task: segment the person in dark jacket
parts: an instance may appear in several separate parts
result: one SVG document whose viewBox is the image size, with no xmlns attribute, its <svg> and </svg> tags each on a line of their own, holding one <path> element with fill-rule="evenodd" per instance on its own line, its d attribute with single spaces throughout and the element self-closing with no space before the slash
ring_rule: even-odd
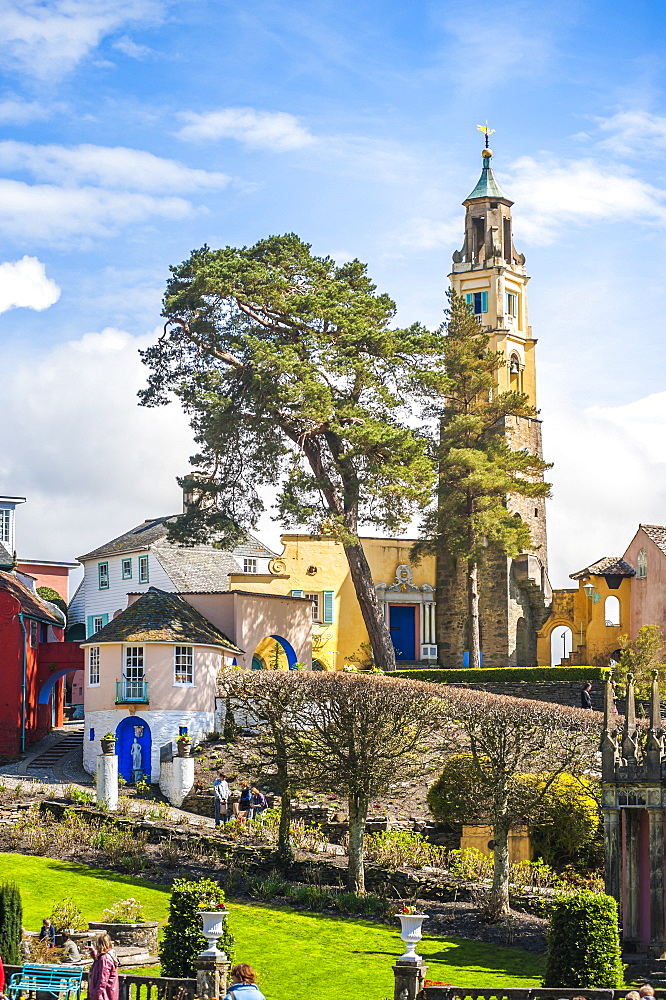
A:
<svg viewBox="0 0 666 1000">
<path fill-rule="evenodd" d="M 252 795 L 250 785 L 245 781 L 240 781 L 240 797 L 238 807 L 239 818 L 244 821 L 251 817 L 251 799 Z"/>
<path fill-rule="evenodd" d="M 263 823 L 263 814 L 267 807 L 267 801 L 265 795 L 255 786 L 251 786 L 251 809 L 249 818 Z"/>
<path fill-rule="evenodd" d="M 593 706 L 590 694 L 592 687 L 592 682 L 586 681 L 581 691 L 581 706 L 583 709 L 592 710 Z"/>
<path fill-rule="evenodd" d="M 242 963 L 234 966 L 231 970 L 232 985 L 223 1000 L 266 1000 L 266 998 L 256 985 L 256 974 L 250 965 L 246 963 Z"/>
<path fill-rule="evenodd" d="M 49 918 L 44 918 L 42 924 L 39 934 L 39 940 L 46 940 L 48 948 L 54 948 L 56 941 L 56 930 Z"/>
</svg>

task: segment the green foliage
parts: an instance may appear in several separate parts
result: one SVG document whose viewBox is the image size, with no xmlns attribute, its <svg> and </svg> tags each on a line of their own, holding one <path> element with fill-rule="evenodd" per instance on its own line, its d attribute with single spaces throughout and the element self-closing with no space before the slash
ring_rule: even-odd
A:
<svg viewBox="0 0 666 1000">
<path fill-rule="evenodd" d="M 557 667 L 537 666 L 535 667 L 506 667 L 471 669 L 453 669 L 431 668 L 391 671 L 389 676 L 394 677 L 441 683 L 533 682 L 553 682 L 574 681 L 582 683 L 586 680 L 602 682 L 607 677 L 609 669 L 591 666 L 569 667 Z"/>
<path fill-rule="evenodd" d="M 22 934 L 23 913 L 20 889 L 17 883 L 13 881 L 7 881 L 0 884 L 0 955 L 6 965 L 19 965 L 21 961 L 20 947 Z"/>
<path fill-rule="evenodd" d="M 193 978 L 196 974 L 194 960 L 208 945 L 202 933 L 202 924 L 199 914 L 202 909 L 216 909 L 225 903 L 224 893 L 217 883 L 209 879 L 194 881 L 178 879 L 173 884 L 170 900 L 169 916 L 160 950 L 163 975 L 179 978 Z M 234 939 L 226 918 L 224 928 L 224 935 L 217 943 L 232 961 Z"/>
<path fill-rule="evenodd" d="M 87 929 L 87 923 L 83 918 L 80 908 L 71 898 L 67 898 L 54 903 L 50 916 L 50 920 L 58 932 L 67 929 L 78 931 Z"/>
<path fill-rule="evenodd" d="M 576 989 L 581 988 L 605 988 L 616 989 L 624 987 L 624 975 L 619 937 L 617 904 L 612 897 L 588 891 L 582 891 L 575 894 L 556 896 L 552 903 L 550 928 L 548 938 L 548 952 L 544 986 L 550 988 Z"/>
<path fill-rule="evenodd" d="M 39 597 L 46 601 L 55 605 L 67 616 L 67 604 L 58 592 L 52 588 L 47 586 L 41 586 L 36 589 L 36 591 Z"/>
<path fill-rule="evenodd" d="M 558 869 L 571 862 L 592 843 L 598 830 L 600 817 L 598 800 L 599 786 L 583 776 L 577 777 L 567 773 L 561 773 L 550 783 L 540 804 L 538 821 L 529 827 L 533 848 L 548 864 Z M 544 779 L 537 775 L 527 775 L 523 778 L 542 788 L 545 784 Z"/>
<path fill-rule="evenodd" d="M 446 759 L 440 775 L 427 792 L 427 803 L 433 815 L 440 821 L 455 823 L 488 823 L 492 810 L 492 787 L 488 778 L 491 774 L 487 759 L 483 758 L 476 762 L 470 753 L 452 754 Z M 484 770 L 487 774 L 484 780 Z"/>
<path fill-rule="evenodd" d="M 649 698 L 651 683 L 651 673 L 652 669 L 663 670 L 666 665 L 664 654 L 664 637 L 661 627 L 656 624 L 646 624 L 641 627 L 635 640 L 631 642 L 628 635 L 621 635 L 618 641 L 621 651 L 620 661 L 614 672 L 614 676 L 620 685 L 626 684 L 628 673 L 633 673 L 637 697 Z"/>
</svg>

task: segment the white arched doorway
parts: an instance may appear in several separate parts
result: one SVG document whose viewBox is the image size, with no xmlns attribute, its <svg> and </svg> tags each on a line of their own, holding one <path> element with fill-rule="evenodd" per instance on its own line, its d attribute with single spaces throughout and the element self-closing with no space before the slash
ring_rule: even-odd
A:
<svg viewBox="0 0 666 1000">
<path fill-rule="evenodd" d="M 611 595 L 605 599 L 604 608 L 605 624 L 608 626 L 620 626 L 620 602 L 617 596 Z"/>
<path fill-rule="evenodd" d="M 572 652 L 572 631 L 570 627 L 566 626 L 557 626 L 552 630 L 550 639 L 551 647 L 551 666 L 557 666 Z"/>
</svg>

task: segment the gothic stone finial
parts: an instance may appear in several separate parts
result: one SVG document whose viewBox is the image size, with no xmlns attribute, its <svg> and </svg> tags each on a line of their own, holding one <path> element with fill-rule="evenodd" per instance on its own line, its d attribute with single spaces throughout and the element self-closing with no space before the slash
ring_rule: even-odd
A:
<svg viewBox="0 0 666 1000">
<path fill-rule="evenodd" d="M 647 750 L 659 753 L 660 756 L 663 752 L 663 732 L 661 722 L 660 699 L 659 683 L 658 678 L 659 677 L 658 670 L 654 669 L 652 672 L 652 678 L 650 700 L 650 724 L 647 741 Z"/>
<path fill-rule="evenodd" d="M 623 732 L 622 749 L 623 757 L 629 761 L 636 761 L 638 748 L 638 743 L 636 725 L 635 696 L 634 677 L 634 673 L 627 673 L 627 680 L 625 720 Z"/>
</svg>

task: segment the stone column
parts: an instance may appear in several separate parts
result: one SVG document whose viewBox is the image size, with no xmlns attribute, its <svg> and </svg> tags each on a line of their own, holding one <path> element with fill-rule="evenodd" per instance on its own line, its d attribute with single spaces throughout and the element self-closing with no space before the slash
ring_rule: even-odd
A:
<svg viewBox="0 0 666 1000">
<path fill-rule="evenodd" d="M 620 836 L 620 811 L 616 809 L 606 809 L 604 813 L 605 876 L 605 891 L 617 901 L 620 907 L 622 903 L 620 884 L 621 853 Z"/>
<path fill-rule="evenodd" d="M 96 802 L 111 811 L 117 810 L 118 804 L 118 757 L 114 754 L 102 754 L 97 757 L 96 776 Z"/>
<path fill-rule="evenodd" d="M 394 986 L 394 1000 L 419 1000 L 424 989 L 427 967 L 419 955 L 418 962 L 404 962 L 398 960 L 393 967 L 395 981 Z"/>
<path fill-rule="evenodd" d="M 666 949 L 664 918 L 664 814 L 661 808 L 648 810 L 649 822 L 649 865 L 650 893 L 650 935 L 649 952 L 651 958 L 662 958 Z"/>
<path fill-rule="evenodd" d="M 197 956 L 195 963 L 197 983 L 197 995 L 200 1000 L 211 1000 L 224 997 L 228 990 L 229 971 L 231 966 L 224 952 L 219 952 L 217 957 L 210 957 L 201 955 Z"/>
<path fill-rule="evenodd" d="M 639 868 L 639 846 L 638 842 L 639 812 L 635 807 L 624 810 L 625 824 L 625 850 L 626 854 L 625 865 L 625 904 L 623 916 L 623 938 L 628 951 L 637 951 L 640 937 Z"/>
</svg>

